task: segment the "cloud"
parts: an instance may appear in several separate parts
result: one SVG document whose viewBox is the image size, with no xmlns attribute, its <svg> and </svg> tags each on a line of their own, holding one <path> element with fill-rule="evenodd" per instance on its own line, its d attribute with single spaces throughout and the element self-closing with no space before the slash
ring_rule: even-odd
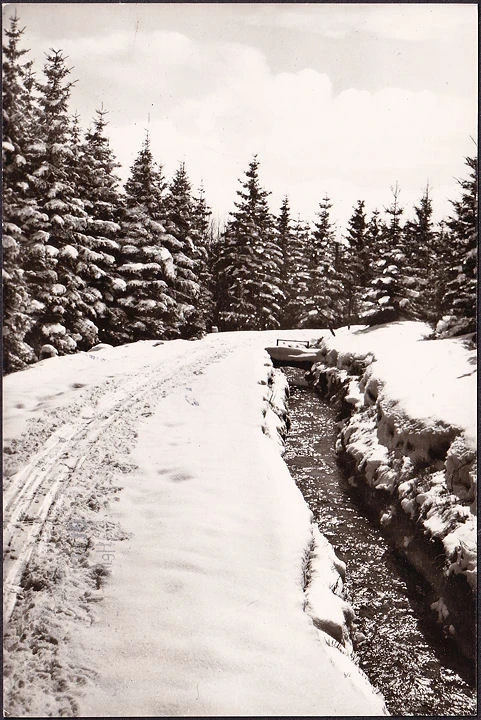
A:
<svg viewBox="0 0 481 720">
<path fill-rule="evenodd" d="M 335 95 L 329 76 L 308 67 L 296 72 L 272 72 L 261 50 L 244 44 L 223 41 L 199 42 L 177 32 L 157 31 L 134 34 L 118 32 L 103 37 L 67 38 L 60 43 L 76 67 L 75 76 L 80 79 L 73 96 L 73 107 L 78 108 L 86 121 L 102 101 L 110 111 L 112 145 L 125 169 L 131 165 L 140 146 L 145 128 L 149 125 L 154 153 L 170 176 L 180 160 L 185 162 L 195 186 L 203 179 L 208 198 L 221 216 L 232 210 L 239 179 L 254 153 L 260 154 L 263 183 L 272 191 L 272 209 L 278 209 L 283 194 L 289 194 L 294 211 L 311 220 L 325 191 L 333 198 L 337 218 L 344 223 L 357 199 L 364 198 L 370 208 L 390 204 L 389 187 L 398 179 L 407 205 L 418 199 L 429 177 L 439 215 L 449 209 L 445 199 L 437 196 L 437 188 L 457 190 L 452 178 L 463 174 L 463 155 L 471 151 L 468 138 L 476 129 L 476 107 L 465 98 L 392 87 L 370 92 L 352 88 Z"/>
<path fill-rule="evenodd" d="M 455 41 L 456 36 L 466 37 L 466 33 L 473 33 L 476 23 L 476 10 L 474 5 L 438 4 L 425 3 L 417 4 L 395 3 L 367 4 L 357 3 L 351 4 L 325 4 L 313 7 L 312 4 L 276 6 L 256 9 L 247 17 L 247 22 L 254 26 L 268 26 L 319 34 L 329 39 L 343 39 L 353 33 L 369 33 L 377 37 L 414 42 L 433 40 Z"/>
</svg>

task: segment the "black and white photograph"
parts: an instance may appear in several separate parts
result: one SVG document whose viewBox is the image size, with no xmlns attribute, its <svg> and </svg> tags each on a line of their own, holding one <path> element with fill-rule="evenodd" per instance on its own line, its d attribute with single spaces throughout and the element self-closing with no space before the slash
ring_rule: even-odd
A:
<svg viewBox="0 0 481 720">
<path fill-rule="evenodd" d="M 2 7 L 3 479 L 3 709 L 5 717 L 477 717 L 477 496 L 478 3 L 5 2 Z"/>
</svg>

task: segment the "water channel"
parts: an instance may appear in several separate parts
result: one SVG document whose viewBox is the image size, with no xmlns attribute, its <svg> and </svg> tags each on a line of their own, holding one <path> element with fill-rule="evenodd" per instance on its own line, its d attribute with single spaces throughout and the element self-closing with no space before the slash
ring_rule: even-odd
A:
<svg viewBox="0 0 481 720">
<path fill-rule="evenodd" d="M 347 567 L 345 588 L 348 600 L 354 608 L 353 641 L 360 665 L 375 686 L 383 693 L 391 715 L 476 715 L 476 699 L 474 667 L 460 656 L 454 645 L 442 637 L 429 612 L 430 591 L 423 579 L 400 557 L 392 550 L 378 528 L 370 522 L 368 510 L 362 507 L 345 481 L 336 461 L 335 447 L 337 418 L 333 408 L 308 387 L 300 370 L 285 368 L 291 391 L 289 406 L 291 424 L 284 458 L 318 523 L 321 531 L 329 540 Z"/>
</svg>

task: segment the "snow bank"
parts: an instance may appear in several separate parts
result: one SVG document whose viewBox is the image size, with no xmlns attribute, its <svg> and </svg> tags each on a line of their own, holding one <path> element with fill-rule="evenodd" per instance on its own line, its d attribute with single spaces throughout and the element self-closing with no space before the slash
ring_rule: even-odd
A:
<svg viewBox="0 0 481 720">
<path fill-rule="evenodd" d="M 312 548 L 309 563 L 309 578 L 306 588 L 307 610 L 317 628 L 336 640 L 339 645 L 352 653 L 352 647 L 350 633 L 350 627 L 353 616 L 353 609 L 343 598 L 343 582 L 346 570 L 345 564 L 337 557 L 333 548 L 328 541 L 326 537 L 321 534 L 317 526 L 313 526 L 313 537 Z"/>
<path fill-rule="evenodd" d="M 384 396 L 395 402 L 407 417 L 423 421 L 426 426 L 440 421 L 459 429 L 472 447 L 476 447 L 477 414 L 474 400 L 477 391 L 476 352 L 463 338 L 436 340 L 422 340 L 432 332 L 428 325 L 416 322 L 400 322 L 372 328 L 356 327 L 350 333 L 346 328 L 336 331 L 336 336 L 325 334 L 321 342 L 321 351 L 325 354 L 327 365 L 351 369 L 355 359 L 354 371 L 358 371 L 364 362 L 369 368 L 368 376 L 364 380 L 382 385 Z"/>
<path fill-rule="evenodd" d="M 385 715 L 385 705 L 350 657 L 346 629 L 350 610 L 341 597 L 343 567 L 312 523 L 311 515 L 280 454 L 286 429 L 285 386 L 263 350 L 273 334 L 219 333 L 196 342 L 143 343 L 47 360 L 6 379 L 5 425 L 10 467 L 7 495 L 7 521 L 25 505 L 27 517 L 35 519 L 35 501 L 54 480 L 57 484 L 48 513 L 40 533 L 35 522 L 18 528 L 36 548 L 22 576 L 16 604 L 7 627 L 5 696 L 10 714 L 102 716 L 157 715 Z M 32 498 L 21 495 L 28 482 Z M 20 559 L 12 554 L 7 571 Z"/>
<path fill-rule="evenodd" d="M 326 537 L 321 534 L 310 512 L 311 530 L 311 537 L 305 552 L 303 571 L 305 598 L 305 610 L 311 618 L 315 626 L 322 634 L 323 641 L 327 641 L 329 645 L 348 655 L 352 653 L 350 630 L 353 611 L 351 607 L 343 598 L 343 582 L 346 570 L 345 564 L 339 559 Z M 264 417 L 263 431 L 276 443 L 280 452 L 283 453 L 289 423 L 287 409 L 287 399 L 289 392 L 288 382 L 284 374 L 277 370 L 270 372 L 267 383 L 269 390 L 265 397 L 266 405 L 263 411 Z"/>
<path fill-rule="evenodd" d="M 441 606 L 448 609 L 439 615 L 447 632 L 454 637 L 468 656 L 474 652 L 474 596 L 476 587 L 476 354 L 466 339 L 424 340 L 429 328 L 421 323 L 405 322 L 372 328 L 358 328 L 322 339 L 318 346 L 324 360 L 313 368 L 311 376 L 319 390 L 336 399 L 346 420 L 339 435 L 337 450 L 351 474 L 350 483 L 370 490 L 365 497 L 379 512 L 380 522 L 391 539 L 426 578 L 440 595 Z"/>
</svg>

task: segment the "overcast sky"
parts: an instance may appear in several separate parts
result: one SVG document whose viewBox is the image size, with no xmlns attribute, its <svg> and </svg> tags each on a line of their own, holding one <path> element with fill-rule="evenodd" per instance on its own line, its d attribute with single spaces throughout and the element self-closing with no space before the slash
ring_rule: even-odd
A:
<svg viewBox="0 0 481 720">
<path fill-rule="evenodd" d="M 260 156 L 262 182 L 271 192 L 271 208 L 277 211 L 283 195 L 288 193 L 294 214 L 312 220 L 325 193 L 332 197 L 334 219 L 344 224 L 356 200 L 365 198 L 368 211 L 390 204 L 390 188 L 397 180 L 401 187 L 401 202 L 407 207 L 417 200 L 429 180 L 437 218 L 450 211 L 448 200 L 459 194 L 454 177 L 464 176 L 463 157 L 476 151 L 471 139 L 477 135 L 477 6 L 473 4 L 290 4 L 70 3 L 46 4 L 14 3 L 4 6 L 4 22 L 16 10 L 26 28 L 25 42 L 40 71 L 48 48 L 64 50 L 77 81 L 70 108 L 79 112 L 85 127 L 102 102 L 109 111 L 109 133 L 125 179 L 148 126 L 155 155 L 169 178 L 183 160 L 195 188 L 203 181 L 208 200 L 220 218 L 232 209 L 238 184 L 255 152 Z"/>
</svg>

